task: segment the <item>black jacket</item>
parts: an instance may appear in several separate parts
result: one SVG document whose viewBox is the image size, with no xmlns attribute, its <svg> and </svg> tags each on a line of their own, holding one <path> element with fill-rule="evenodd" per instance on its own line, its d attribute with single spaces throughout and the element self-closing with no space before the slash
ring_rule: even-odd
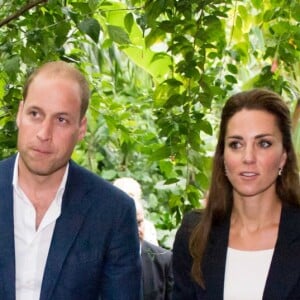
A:
<svg viewBox="0 0 300 300">
<path fill-rule="evenodd" d="M 172 260 L 172 252 L 163 248 L 150 243 L 143 240 L 141 248 L 142 273 L 143 289 L 143 300 L 170 300 L 171 296 L 173 281 L 173 276 L 171 260 Z"/>
<path fill-rule="evenodd" d="M 191 231 L 201 218 L 201 214 L 197 212 L 193 212 L 187 214 L 184 218 L 180 227 L 176 234 L 173 250 L 173 269 L 174 277 L 173 300 L 193 300 L 198 299 L 216 300 L 223 299 L 225 267 L 229 233 L 229 225 L 230 219 L 228 218 L 216 226 L 213 226 L 209 239 L 208 247 L 207 247 L 203 265 L 203 273 L 206 286 L 206 290 L 204 290 L 192 280 L 190 275 L 192 259 L 189 253 L 188 244 Z M 300 299 L 300 209 L 288 206 L 284 206 L 282 210 L 277 241 L 275 247 L 263 295 L 263 300 L 295 300 Z"/>
</svg>

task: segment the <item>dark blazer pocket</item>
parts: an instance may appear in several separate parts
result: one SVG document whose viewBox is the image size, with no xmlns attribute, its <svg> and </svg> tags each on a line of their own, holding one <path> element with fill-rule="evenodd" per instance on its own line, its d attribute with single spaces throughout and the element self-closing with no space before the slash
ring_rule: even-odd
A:
<svg viewBox="0 0 300 300">
<path fill-rule="evenodd" d="M 65 263 L 62 269 L 60 278 L 62 286 L 71 292 L 72 289 L 73 293 L 75 291 L 78 293 L 84 290 L 93 290 L 99 288 L 101 277 L 101 269 L 102 259 L 99 255 L 98 251 L 91 250 L 89 251 L 83 251 L 71 253 L 66 259 Z"/>
</svg>

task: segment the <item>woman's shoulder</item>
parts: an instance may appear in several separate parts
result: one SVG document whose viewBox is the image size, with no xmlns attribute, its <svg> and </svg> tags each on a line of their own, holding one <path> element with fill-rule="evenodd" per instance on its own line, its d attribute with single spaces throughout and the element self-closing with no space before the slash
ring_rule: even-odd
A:
<svg viewBox="0 0 300 300">
<path fill-rule="evenodd" d="M 300 225 L 300 207 L 298 206 L 285 204 L 283 207 L 282 216 L 281 221 L 286 223 L 293 224 L 293 226 L 296 226 L 296 224 L 298 228 Z"/>
<path fill-rule="evenodd" d="M 184 214 L 181 225 L 182 228 L 189 232 L 193 230 L 196 225 L 201 221 L 203 214 L 203 209 L 195 209 L 193 210 L 188 212 Z"/>
</svg>

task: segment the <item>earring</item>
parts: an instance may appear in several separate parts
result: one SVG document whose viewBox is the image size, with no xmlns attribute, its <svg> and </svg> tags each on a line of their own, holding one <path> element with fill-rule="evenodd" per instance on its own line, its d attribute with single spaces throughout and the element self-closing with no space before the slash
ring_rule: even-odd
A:
<svg viewBox="0 0 300 300">
<path fill-rule="evenodd" d="M 282 174 L 282 168 L 280 167 L 278 171 L 278 176 L 281 176 Z"/>
</svg>

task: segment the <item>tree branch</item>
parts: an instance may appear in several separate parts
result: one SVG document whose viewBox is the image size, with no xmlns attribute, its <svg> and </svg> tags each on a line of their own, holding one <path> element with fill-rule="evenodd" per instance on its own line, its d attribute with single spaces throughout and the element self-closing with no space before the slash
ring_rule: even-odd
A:
<svg viewBox="0 0 300 300">
<path fill-rule="evenodd" d="M 0 21 L 0 27 L 1 27 L 8 24 L 9 23 L 13 20 L 18 18 L 19 17 L 24 13 L 28 11 L 32 8 L 39 5 L 39 4 L 43 3 L 47 3 L 49 1 L 47 0 L 34 0 L 36 1 L 32 1 L 23 6 L 22 8 L 13 14 L 4 19 L 5 20 Z"/>
</svg>

